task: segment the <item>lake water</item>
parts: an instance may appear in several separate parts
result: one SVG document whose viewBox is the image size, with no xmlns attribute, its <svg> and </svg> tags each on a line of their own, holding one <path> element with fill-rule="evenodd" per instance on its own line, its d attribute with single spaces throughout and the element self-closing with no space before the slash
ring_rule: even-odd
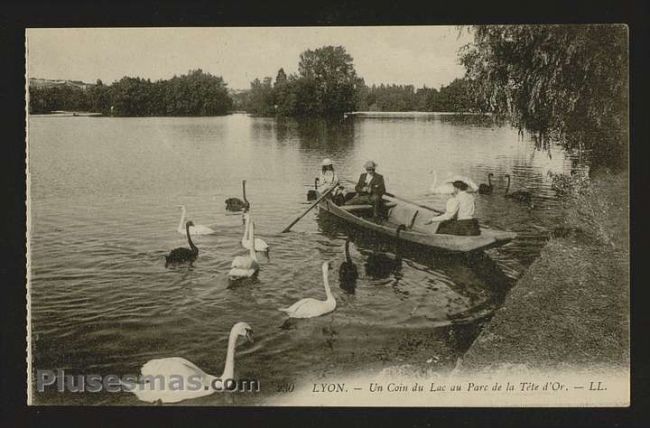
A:
<svg viewBox="0 0 650 428">
<path fill-rule="evenodd" d="M 339 122 L 279 120 L 236 114 L 211 118 L 105 118 L 31 116 L 29 122 L 31 300 L 33 368 L 38 369 L 65 369 L 67 373 L 136 374 L 148 359 L 182 356 L 214 375 L 222 373 L 228 333 L 235 321 L 246 321 L 254 328 L 255 344 L 240 344 L 235 364 L 238 376 L 261 379 L 261 394 L 217 394 L 182 404 L 257 404 L 284 382 L 316 381 L 328 375 L 416 362 L 445 371 L 453 367 L 517 278 L 536 257 L 561 213 L 547 172 L 569 172 L 575 162 L 558 146 L 546 151 L 537 150 L 534 143 L 488 117 L 441 115 L 409 117 L 349 118 Z M 305 195 L 326 156 L 334 161 L 338 175 L 356 180 L 366 159 L 375 159 L 391 193 L 443 208 L 446 196 L 424 196 L 435 171 L 440 179 L 452 173 L 470 176 L 477 182 L 486 182 L 488 172 L 494 173 L 495 194 L 477 196 L 477 217 L 492 227 L 518 232 L 518 239 L 478 260 L 405 250 L 401 269 L 394 272 L 364 272 L 364 263 L 391 253 L 394 244 L 351 229 L 314 209 L 285 235 L 278 233 L 307 206 Z M 246 253 L 240 244 L 243 229 L 241 216 L 226 213 L 224 199 L 241 196 L 241 180 L 245 178 L 257 234 L 271 244 L 270 260 L 262 256 L 258 280 L 231 287 L 226 276 L 233 258 Z M 335 312 L 318 318 L 286 324 L 284 314 L 276 310 L 304 297 L 324 298 L 320 265 L 327 260 L 334 262 L 329 279 L 338 304 Z M 188 242 L 176 231 L 180 218 L 179 204 L 186 204 L 190 220 L 217 229 L 217 235 L 195 237 L 200 254 L 193 267 L 164 268 L 164 254 Z M 47 393 L 35 395 L 35 403 L 139 404 L 130 393 Z M 340 289 L 337 275 L 346 235 L 352 236 L 351 255 L 362 274 L 354 290 Z M 512 190 L 526 188 L 534 194 L 533 207 L 503 198 L 506 174 L 512 174 Z"/>
</svg>

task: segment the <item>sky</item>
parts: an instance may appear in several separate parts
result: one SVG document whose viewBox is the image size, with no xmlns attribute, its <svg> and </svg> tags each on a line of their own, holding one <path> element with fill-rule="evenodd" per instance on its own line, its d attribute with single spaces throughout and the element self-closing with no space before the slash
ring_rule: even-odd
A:
<svg viewBox="0 0 650 428">
<path fill-rule="evenodd" d="M 274 78 L 281 67 L 288 73 L 297 72 L 300 53 L 308 49 L 314 49 L 328 45 L 342 45 L 353 58 L 356 71 L 368 85 L 384 83 L 397 84 L 408 84 L 438 88 L 464 75 L 464 69 L 458 62 L 457 49 L 473 40 L 471 34 L 452 26 L 395 26 L 391 27 L 263 27 L 179 28 L 129 28 L 27 29 L 27 63 L 29 77 L 76 80 L 93 83 L 98 79 L 109 84 L 125 76 L 147 78 L 153 80 L 166 79 L 198 69 L 223 77 L 230 89 L 248 89 L 252 80 L 269 76 Z"/>
</svg>

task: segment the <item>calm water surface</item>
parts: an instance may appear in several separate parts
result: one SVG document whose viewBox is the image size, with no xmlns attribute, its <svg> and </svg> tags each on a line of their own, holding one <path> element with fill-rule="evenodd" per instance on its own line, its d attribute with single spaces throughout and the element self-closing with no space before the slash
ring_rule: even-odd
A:
<svg viewBox="0 0 650 428">
<path fill-rule="evenodd" d="M 29 164 L 31 175 L 31 303 L 34 368 L 63 369 L 70 373 L 133 374 L 149 359 L 180 355 L 217 376 L 223 369 L 228 332 L 236 321 L 246 321 L 254 327 L 256 342 L 238 347 L 236 365 L 239 376 L 260 378 L 264 396 L 272 393 L 277 383 L 320 379 L 328 374 L 428 360 L 442 369 L 451 368 L 480 330 L 481 324 L 502 301 L 505 292 L 540 252 L 547 232 L 561 215 L 547 172 L 569 172 L 574 162 L 559 148 L 539 152 L 532 141 L 519 138 L 516 131 L 486 118 L 459 116 L 352 118 L 339 122 L 278 120 L 238 114 L 212 118 L 101 118 L 32 116 L 29 120 Z M 278 233 L 305 208 L 305 184 L 313 182 L 324 157 L 332 158 L 340 176 L 356 179 L 366 159 L 374 159 L 387 180 L 388 191 L 442 208 L 445 196 L 425 196 L 435 169 L 440 180 L 450 174 L 464 174 L 484 183 L 488 172 L 495 173 L 495 195 L 477 197 L 477 215 L 485 225 L 519 232 L 518 239 L 478 260 L 405 250 L 401 269 L 385 272 L 363 268 L 394 253 L 394 243 L 350 229 L 324 214 L 310 213 L 287 234 Z M 226 277 L 233 257 L 247 253 L 239 246 L 243 230 L 241 217 L 225 212 L 224 198 L 241 197 L 241 179 L 245 179 L 258 234 L 272 246 L 269 261 L 262 255 L 259 279 L 232 287 Z M 284 314 L 276 310 L 304 297 L 324 298 L 320 266 L 326 259 L 333 262 L 330 280 L 338 305 L 335 312 L 319 318 L 286 324 Z M 185 237 L 176 231 L 180 218 L 179 204 L 185 204 L 192 221 L 216 228 L 218 234 L 194 239 L 201 252 L 193 268 L 164 269 L 164 255 L 177 246 L 188 246 Z M 37 403 L 139 404 L 129 393 L 62 394 L 48 393 L 34 396 Z M 362 273 L 354 289 L 340 289 L 337 272 L 346 235 L 353 237 L 352 257 Z M 534 193 L 534 208 L 503 198 L 506 173 L 512 174 L 512 190 L 526 188 Z M 214 395 L 183 404 L 260 403 L 260 395 Z"/>
</svg>

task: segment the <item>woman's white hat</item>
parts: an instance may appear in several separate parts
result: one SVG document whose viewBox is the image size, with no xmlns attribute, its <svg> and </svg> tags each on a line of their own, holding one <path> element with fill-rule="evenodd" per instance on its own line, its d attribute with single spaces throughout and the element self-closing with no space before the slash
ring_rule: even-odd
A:
<svg viewBox="0 0 650 428">
<path fill-rule="evenodd" d="M 333 163 L 329 158 L 325 158 L 321 163 L 322 166 L 329 166 L 333 165 Z"/>
<path fill-rule="evenodd" d="M 458 181 L 464 182 L 468 187 L 472 189 L 472 191 L 477 192 L 479 188 L 479 186 L 470 178 L 465 176 L 459 175 L 455 175 L 446 179 L 445 179 L 443 183 L 446 183 L 453 184 L 453 182 Z"/>
</svg>

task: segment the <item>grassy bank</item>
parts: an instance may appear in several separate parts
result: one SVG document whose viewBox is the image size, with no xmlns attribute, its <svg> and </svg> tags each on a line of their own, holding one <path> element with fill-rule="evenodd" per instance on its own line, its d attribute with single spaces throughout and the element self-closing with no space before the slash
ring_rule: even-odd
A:
<svg viewBox="0 0 650 428">
<path fill-rule="evenodd" d="M 510 292 L 502 308 L 498 310 L 465 355 L 460 366 L 462 370 L 482 370 L 501 366 L 520 365 L 532 369 L 587 367 L 626 367 L 629 362 L 629 289 L 628 200 L 627 175 L 604 173 L 590 179 L 583 177 L 558 177 L 557 188 L 564 196 L 565 222 L 559 225 L 538 258 Z"/>
</svg>

